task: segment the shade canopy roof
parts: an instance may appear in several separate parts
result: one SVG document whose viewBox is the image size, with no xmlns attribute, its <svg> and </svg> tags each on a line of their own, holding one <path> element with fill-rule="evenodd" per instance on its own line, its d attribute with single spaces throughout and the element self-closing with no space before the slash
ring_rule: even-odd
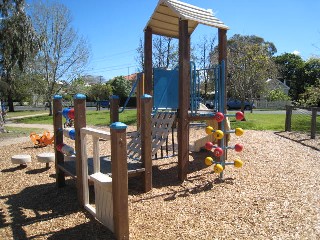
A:
<svg viewBox="0 0 320 240">
<path fill-rule="evenodd" d="M 214 16 L 212 10 L 200 8 L 193 5 L 189 4 L 176 0 L 159 0 L 158 4 L 146 26 L 147 27 L 151 28 L 153 33 L 164 36 L 178 38 L 179 36 L 179 19 L 184 20 L 188 20 L 188 33 L 191 35 L 199 23 L 216 28 L 228 30 L 229 28 L 221 21 Z"/>
</svg>

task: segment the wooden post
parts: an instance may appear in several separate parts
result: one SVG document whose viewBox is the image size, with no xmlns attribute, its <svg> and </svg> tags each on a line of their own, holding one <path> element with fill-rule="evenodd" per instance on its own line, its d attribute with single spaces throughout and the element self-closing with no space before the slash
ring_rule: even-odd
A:
<svg viewBox="0 0 320 240">
<path fill-rule="evenodd" d="M 152 29 L 148 27 L 147 27 L 145 31 L 144 40 L 144 74 L 145 72 L 144 81 L 144 93 L 151 95 L 152 95 Z"/>
<path fill-rule="evenodd" d="M 75 135 L 75 141 L 76 163 L 76 170 L 77 184 L 77 188 L 78 200 L 81 205 L 83 205 L 83 179 L 82 172 L 81 141 L 82 141 L 80 133 L 80 129 L 84 127 L 86 127 L 86 96 L 82 94 L 76 94 L 74 97 L 74 111 L 75 115 L 74 119 Z"/>
<path fill-rule="evenodd" d="M 110 100 L 110 124 L 114 123 L 115 122 L 119 122 L 119 97 L 115 95 L 112 95 L 109 100 Z"/>
<path fill-rule="evenodd" d="M 188 168 L 189 162 L 189 125 L 188 112 L 190 101 L 190 36 L 188 32 L 188 20 L 180 20 L 179 23 L 179 86 L 179 101 L 178 124 L 178 178 L 183 182 L 187 177 Z"/>
<path fill-rule="evenodd" d="M 310 108 L 312 109 L 312 113 L 311 126 L 311 139 L 315 139 L 316 131 L 316 126 L 317 110 L 319 110 L 315 107 Z"/>
<path fill-rule="evenodd" d="M 223 113 L 226 114 L 227 104 L 226 105 L 227 99 L 226 77 L 227 75 L 227 30 L 223 29 L 218 29 L 218 48 L 219 52 L 218 59 L 219 64 L 222 71 L 220 73 L 219 92 L 220 90 L 219 95 L 221 94 L 220 98 L 221 96 L 222 101 L 220 101 L 221 105 L 218 110 Z M 219 140 L 218 141 L 218 146 L 222 148 L 223 149 L 228 146 L 228 140 L 227 142 L 228 137 L 227 133 L 226 135 L 223 139 Z M 218 123 L 218 129 L 225 130 L 226 122 L 225 118 L 223 121 Z M 221 160 L 223 166 L 225 166 L 225 162 L 227 158 L 227 151 L 225 151 L 224 156 L 223 154 L 220 158 L 220 162 Z M 220 175 L 220 178 L 223 178 L 223 171 Z"/>
<path fill-rule="evenodd" d="M 117 239 L 129 239 L 129 224 L 128 201 L 128 183 L 127 160 L 127 153 L 126 132 L 127 125 L 119 122 L 115 122 L 110 125 L 111 135 L 111 150 L 112 172 L 112 183 L 113 205 L 114 232 Z"/>
<path fill-rule="evenodd" d="M 139 129 L 140 128 L 142 119 L 141 118 L 141 107 L 142 109 L 141 102 L 141 97 L 144 93 L 144 74 L 139 72 L 137 78 L 139 79 L 136 91 L 137 109 L 137 129 Z"/>
<path fill-rule="evenodd" d="M 289 131 L 290 133 L 291 129 L 291 123 L 292 113 L 293 107 L 288 105 L 286 105 L 286 112 L 285 127 L 285 131 Z"/>
<path fill-rule="evenodd" d="M 145 192 L 151 191 L 152 187 L 152 153 L 151 124 L 151 120 L 152 102 L 152 98 L 150 95 L 144 94 L 141 98 L 142 103 L 141 116 L 144 122 L 141 126 L 141 158 L 143 165 L 145 169 L 144 176 L 144 188 Z"/>
<path fill-rule="evenodd" d="M 54 137 L 54 141 L 55 161 L 56 179 L 56 183 L 58 187 L 62 187 L 65 186 L 65 173 L 59 169 L 58 165 L 64 163 L 64 156 L 62 152 L 58 151 L 57 150 L 57 145 L 63 143 L 62 119 L 62 96 L 58 95 L 53 96 L 53 117 Z"/>
</svg>

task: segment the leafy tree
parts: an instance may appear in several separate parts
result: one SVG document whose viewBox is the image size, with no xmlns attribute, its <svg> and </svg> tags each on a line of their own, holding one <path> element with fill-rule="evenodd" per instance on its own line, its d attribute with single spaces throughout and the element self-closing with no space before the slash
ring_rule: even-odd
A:
<svg viewBox="0 0 320 240">
<path fill-rule="evenodd" d="M 63 85 L 59 84 L 62 80 L 69 82 L 81 73 L 87 62 L 89 54 L 88 44 L 83 38 L 79 37 L 77 33 L 72 26 L 72 20 L 70 12 L 63 4 L 56 2 L 47 2 L 45 5 L 40 2 L 33 4 L 31 10 L 32 22 L 38 36 L 39 42 L 40 50 L 35 59 L 36 64 L 35 65 L 34 71 L 41 75 L 45 81 L 45 85 L 43 89 L 46 102 L 49 102 L 49 115 L 52 115 L 51 99 L 53 95 L 60 91 Z"/>
<path fill-rule="evenodd" d="M 284 54 L 274 57 L 274 62 L 276 63 L 278 70 L 280 79 L 286 80 L 287 81 L 290 88 L 289 92 L 289 96 L 291 96 L 293 100 L 298 100 L 299 94 L 303 93 L 304 89 L 305 82 L 303 78 L 304 61 L 303 60 L 300 56 L 294 54 L 288 53 L 284 53 Z"/>
<path fill-rule="evenodd" d="M 131 90 L 131 85 L 130 81 L 126 80 L 123 76 L 119 76 L 114 78 L 109 83 L 112 88 L 112 90 L 113 94 L 117 95 L 120 97 L 128 97 L 129 94 Z"/>
<path fill-rule="evenodd" d="M 111 85 L 107 84 L 99 83 L 100 84 L 95 84 L 88 88 L 88 96 L 92 99 L 94 99 L 97 103 L 97 110 L 100 110 L 100 101 L 105 99 L 109 99 L 109 98 L 112 94 L 112 89 Z"/>
<path fill-rule="evenodd" d="M 237 34 L 228 40 L 227 46 L 228 56 L 227 70 L 228 70 L 227 80 L 228 92 L 228 96 L 242 101 L 242 110 L 244 110 L 244 102 L 248 99 L 253 99 L 259 96 L 265 91 L 265 85 L 266 79 L 276 77 L 276 68 L 271 58 L 272 54 L 276 53 L 276 50 L 273 44 L 269 42 L 265 42 L 262 38 L 255 36 L 242 36 Z"/>
<path fill-rule="evenodd" d="M 299 95 L 299 103 L 306 106 L 316 106 L 320 107 L 320 79 L 318 79 L 314 85 L 306 87 L 305 92 Z"/>
<path fill-rule="evenodd" d="M 17 68 L 22 72 L 24 69 L 26 60 L 37 50 L 35 35 L 31 22 L 24 9 L 24 0 L 7 0 L 5 1 L 1 1 L 0 6 L 0 59 L 1 89 L 1 94 L 7 97 L 9 107 L 9 111 L 14 111 L 13 101 L 13 97 L 15 89 L 15 79 L 13 76 L 14 69 Z"/>
<path fill-rule="evenodd" d="M 303 70 L 303 74 L 304 84 L 308 86 L 310 86 L 316 84 L 317 80 L 320 79 L 320 58 L 318 58 L 312 57 L 314 58 L 311 58 L 305 62 Z"/>
<path fill-rule="evenodd" d="M 282 101 L 280 100 L 286 101 L 290 100 L 290 97 L 283 92 L 282 90 L 278 89 L 273 89 L 275 90 L 271 90 L 268 94 L 267 99 L 269 101 Z"/>
</svg>

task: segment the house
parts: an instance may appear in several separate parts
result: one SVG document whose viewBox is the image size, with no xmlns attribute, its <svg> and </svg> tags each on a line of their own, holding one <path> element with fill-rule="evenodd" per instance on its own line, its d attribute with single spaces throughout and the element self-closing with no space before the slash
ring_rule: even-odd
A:
<svg viewBox="0 0 320 240">
<path fill-rule="evenodd" d="M 283 91 L 286 95 L 288 95 L 290 87 L 289 87 L 284 83 L 277 79 L 269 79 L 266 81 L 267 85 L 267 89 L 272 90 L 279 90 Z"/>
</svg>

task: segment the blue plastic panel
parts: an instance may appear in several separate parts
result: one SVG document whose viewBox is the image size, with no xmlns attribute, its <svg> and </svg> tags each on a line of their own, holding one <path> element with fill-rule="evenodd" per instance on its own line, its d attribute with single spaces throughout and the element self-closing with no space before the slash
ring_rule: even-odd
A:
<svg viewBox="0 0 320 240">
<path fill-rule="evenodd" d="M 159 69 L 154 69 L 154 108 L 170 108 L 177 109 L 178 107 L 178 84 L 179 74 L 178 69 L 171 70 Z"/>
</svg>

